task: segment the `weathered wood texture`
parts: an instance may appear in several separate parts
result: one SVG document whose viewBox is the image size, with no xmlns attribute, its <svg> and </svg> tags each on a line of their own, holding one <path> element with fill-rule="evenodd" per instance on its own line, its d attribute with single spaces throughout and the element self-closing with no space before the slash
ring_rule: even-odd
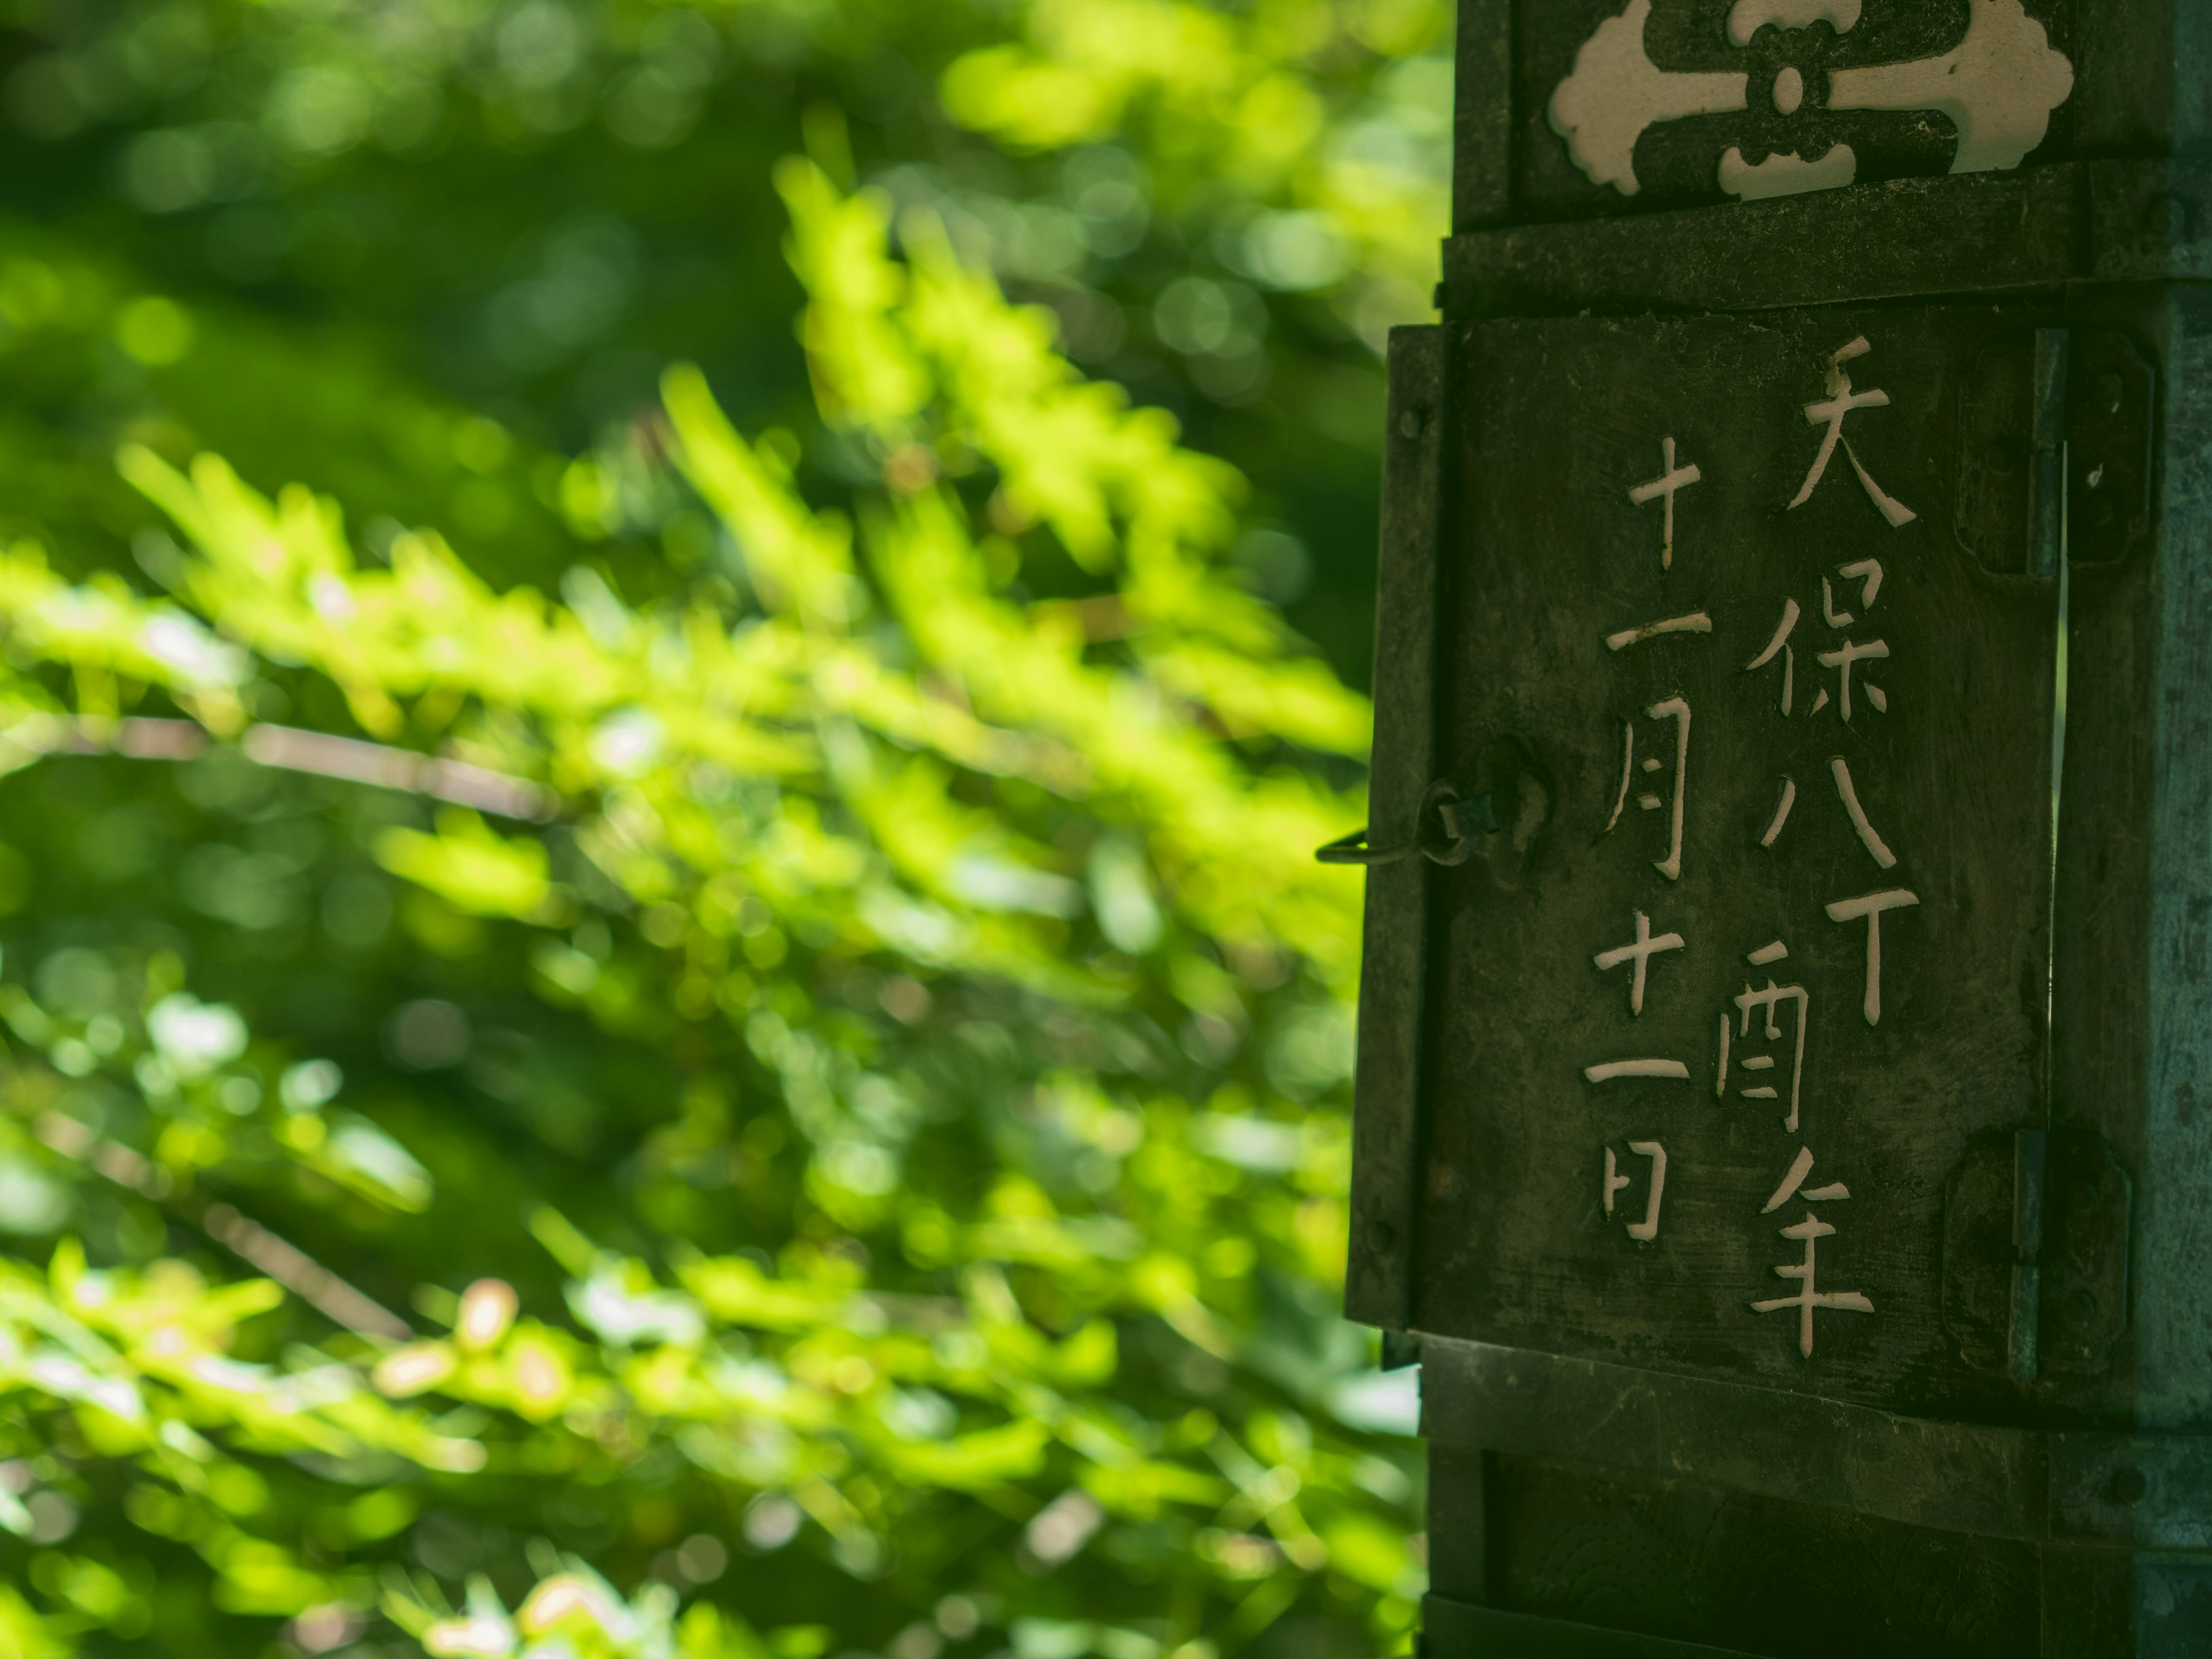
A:
<svg viewBox="0 0 2212 1659">
<path fill-rule="evenodd" d="M 1486 800 L 1498 826 L 1463 865 L 1395 864 L 1370 876 L 1349 1309 L 1421 1343 L 1431 1474 L 1430 1655 L 2170 1658 L 2212 1653 L 2212 7 L 2185 0 L 1462 0 L 1453 234 L 1444 250 L 1443 325 L 1395 343 L 1376 749 L 1376 840 L 1404 840 L 1432 781 Z M 2004 32 L 2027 84 L 2059 53 L 2069 75 L 2025 149 L 1954 175 L 1965 128 L 1943 111 L 1845 106 L 1838 76 L 1953 52 L 1973 28 Z M 1564 79 L 1638 46 L 1672 90 L 1618 79 L 1588 109 L 1674 100 L 1664 119 L 1564 142 L 1547 106 Z M 1881 1018 L 1868 1018 L 1867 923 L 1826 907 L 1878 890 L 1912 896 L 1884 915 Z M 1803 1217 L 1829 1305 L 1753 1310 L 1802 1286 L 1781 1227 Z M 1849 410 L 1819 487 L 1791 504 L 1823 439 L 1822 402 L 1880 389 Z M 1789 168 L 1839 167 L 1850 146 L 1850 186 L 1749 200 Z M 1878 641 L 1844 720 L 1836 653 Z M 1693 464 L 1696 483 L 1629 491 Z"/>
<path fill-rule="evenodd" d="M 2082 282 L 2202 281 L 2212 276 L 2212 228 L 2192 204 L 2212 205 L 2212 177 L 2202 165 L 2118 160 L 2059 165 L 2025 173 L 1992 174 L 1963 194 L 1956 179 L 1903 179 L 1835 192 L 1695 208 L 1664 215 L 1508 225 L 1458 234 L 1445 246 L 1444 264 L 1449 307 L 1467 313 L 1565 314 L 1711 308 L 1749 311 L 1961 292 L 2013 295 Z M 1808 258 L 1808 245 L 1837 248 L 1832 258 Z M 1971 278 L 1961 269 L 1961 250 L 1972 251 Z"/>
<path fill-rule="evenodd" d="M 2161 433 L 2163 527 L 2153 556 L 2085 574 L 2077 601 L 2057 916 L 2063 947 L 2056 1037 L 2056 1109 L 2063 1120 L 2091 1125 L 2112 1140 L 2138 1191 L 2133 1267 L 2136 1334 L 2113 1404 L 2147 1426 L 2201 1430 L 2212 1425 L 2212 293 L 2186 289 L 2138 296 L 2132 320 L 2166 364 L 2167 404 Z"/>
<path fill-rule="evenodd" d="M 1367 876 L 1363 958 L 1373 977 L 1360 1004 L 1354 1146 L 1357 1189 L 1346 1303 L 1349 1316 L 1402 1330 L 1410 1313 L 1407 1245 L 1414 1227 L 1418 1103 L 1422 1097 L 1422 988 L 1427 908 L 1427 861 L 1416 858 L 1376 866 Z M 1370 841 L 1375 846 L 1403 846 L 1417 834 L 1416 816 L 1435 764 L 1429 743 L 1434 694 L 1434 604 L 1441 457 L 1447 413 L 1443 338 L 1432 329 L 1399 329 L 1392 338 L 1383 517 L 1379 564 L 1376 692 L 1378 722 L 1390 730 L 1370 772 Z"/>
<path fill-rule="evenodd" d="M 1971 1372 L 1942 1334 L 1938 1273 L 1943 1183 L 1975 1135 L 2021 1121 L 2039 1102 L 2048 899 L 2053 585 L 1984 570 L 1953 533 L 1955 389 L 1989 344 L 2033 332 L 2039 317 L 1983 308 L 1650 321 L 1507 321 L 1459 325 L 1458 532 L 1447 543 L 1441 759 L 1461 774 L 1501 734 L 1528 742 L 1548 775 L 1551 815 L 1525 872 L 1480 859 L 1431 877 L 1436 1044 L 1413 1321 L 1420 1330 L 1843 1393 L 1887 1406 L 2002 1400 L 2003 1379 Z M 1832 1350 L 1808 1370 L 1790 1330 L 1766 1340 L 1744 1306 L 1771 1288 L 1782 1242 L 1759 1212 L 1804 1145 L 1851 1191 L 1832 1283 L 1889 1286 L 1878 1321 L 1823 1316 Z M 1821 359 L 1862 334 L 1880 340 L 1857 378 L 1891 399 L 1853 441 L 1858 455 L 1920 517 L 1893 529 L 1870 504 L 1842 456 L 1801 512 L 1784 512 L 1820 442 L 1799 411 L 1821 395 Z M 1598 1152 L 1648 1136 L 1671 1155 L 1660 1236 L 1640 1249 L 1592 1204 Z M 1660 471 L 1662 433 L 1704 472 L 1677 500 L 1675 559 L 1662 570 L 1660 509 L 1632 503 L 1626 486 Z M 1884 920 L 1881 1023 L 1866 1020 L 1868 923 L 1829 920 L 1824 904 L 1881 890 L 1912 897 Z M 1632 939 L 1637 914 L 1682 945 L 1651 960 L 1636 1014 L 1630 964 L 1601 973 L 1592 955 Z M 1776 978 L 1811 990 L 1806 1012 L 1781 1011 L 1779 1045 L 1731 1000 Z M 1681 1066 L 1680 1078 L 1587 1080 L 1584 1067 L 1650 1055 Z M 1616 631 L 1686 616 L 1701 628 L 1609 649 Z M 1848 722 L 1840 670 L 1820 659 L 1850 645 L 1884 653 L 1857 664 Z M 1862 844 L 1836 781 L 1838 759 L 1880 845 Z M 1717 1024 L 1725 1012 L 1738 1059 L 1720 1085 Z M 1680 720 L 1650 714 L 1673 701 L 1688 708 L 1686 759 L 1676 776 Z M 1796 617 L 1781 653 L 1749 672 L 1786 613 Z M 1785 787 L 1796 799 L 1772 846 L 1760 844 Z M 1788 957 L 1754 969 L 1745 956 L 1778 940 Z M 1654 871 L 1679 843 L 1676 876 Z"/>
</svg>

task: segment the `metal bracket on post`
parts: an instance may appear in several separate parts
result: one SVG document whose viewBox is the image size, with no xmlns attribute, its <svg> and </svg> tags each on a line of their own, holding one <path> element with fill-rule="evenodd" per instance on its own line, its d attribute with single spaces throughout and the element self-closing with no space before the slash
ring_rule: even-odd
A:
<svg viewBox="0 0 2212 1659">
<path fill-rule="evenodd" d="M 2064 499 L 2063 471 L 2067 437 L 2066 407 L 2069 331 L 2063 329 L 2039 329 L 2035 335 L 2032 367 L 2030 453 L 2031 458 L 2027 574 L 2047 580 L 2057 574 L 2064 538 L 2060 532 Z"/>
<path fill-rule="evenodd" d="M 2155 371 L 2127 336 L 2115 330 L 2073 330 L 2068 362 L 2064 439 L 2069 453 L 2069 538 L 2071 560 L 2076 564 L 2117 562 L 2150 532 L 2154 451 Z"/>
<path fill-rule="evenodd" d="M 2021 1387 L 2051 1388 L 2103 1371 L 2128 1322 L 2128 1254 L 2132 1185 L 2103 1138 L 2082 1129 L 2021 1129 L 1984 1135 L 1972 1143 L 1946 1182 L 1943 1224 L 1942 1315 L 1946 1332 L 1967 1364 L 2004 1376 Z"/>
<path fill-rule="evenodd" d="M 2112 563 L 2123 558 L 2150 532 L 2156 371 L 2125 334 L 2114 330 L 2045 328 L 1985 347 L 1962 384 L 1959 406 L 1955 531 L 1960 544 L 1991 573 L 2053 579 L 2057 574 L 2062 513 L 2072 563 Z"/>
</svg>

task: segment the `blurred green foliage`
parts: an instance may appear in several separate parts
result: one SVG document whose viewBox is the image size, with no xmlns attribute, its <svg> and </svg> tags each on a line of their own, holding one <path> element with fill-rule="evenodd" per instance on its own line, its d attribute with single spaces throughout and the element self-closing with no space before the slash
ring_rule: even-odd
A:
<svg viewBox="0 0 2212 1659">
<path fill-rule="evenodd" d="M 0 227 L 0 1655 L 250 1655 L 1185 1659 L 1387 1650 L 1422 1584 L 1405 1389 L 1334 1312 L 1343 1249 L 1358 883 L 1310 853 L 1360 819 L 1382 333 L 1420 312 L 1443 212 L 1449 81 L 1441 0 L 724 0 L 690 9 L 628 0 L 16 0 L 5 15 Z"/>
</svg>

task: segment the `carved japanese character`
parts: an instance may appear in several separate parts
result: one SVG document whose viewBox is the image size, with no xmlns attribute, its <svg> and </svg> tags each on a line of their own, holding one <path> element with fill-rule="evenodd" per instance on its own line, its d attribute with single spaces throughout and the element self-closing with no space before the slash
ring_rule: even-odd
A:
<svg viewBox="0 0 2212 1659">
<path fill-rule="evenodd" d="M 1840 800 L 1861 843 L 1879 867 L 1886 870 L 1894 866 L 1898 860 L 1872 825 L 1858 798 L 1846 760 L 1841 755 L 1831 757 L 1831 772 Z"/>
<path fill-rule="evenodd" d="M 1656 1140 L 1634 1140 L 1628 1143 L 1630 1152 L 1650 1159 L 1651 1163 L 1644 1219 L 1626 1225 L 1629 1237 L 1640 1242 L 1650 1242 L 1657 1237 L 1668 1158 L 1662 1145 Z M 1612 1147 L 1607 1146 L 1604 1155 L 1603 1207 L 1608 1217 L 1614 1213 L 1616 1194 L 1631 1184 L 1632 1177 L 1619 1172 L 1617 1157 Z"/>
<path fill-rule="evenodd" d="M 1666 856 L 1654 862 L 1654 867 L 1670 880 L 1679 879 L 1681 871 L 1686 789 L 1686 768 L 1692 714 L 1686 700 L 1676 695 L 1644 710 L 1647 719 L 1676 722 L 1670 793 L 1664 798 L 1652 789 L 1638 792 L 1635 797 L 1639 810 L 1656 811 L 1671 805 L 1669 840 Z M 1601 836 L 1610 834 L 1618 824 L 1629 801 L 1637 774 L 1634 723 L 1624 722 L 1624 756 L 1619 793 Z M 1647 776 L 1666 769 L 1666 763 L 1658 757 L 1645 757 L 1640 766 Z"/>
<path fill-rule="evenodd" d="M 1761 1214 L 1771 1214 L 1801 1194 L 1808 1202 L 1832 1202 L 1847 1200 L 1851 1196 L 1847 1187 L 1840 1181 L 1807 1189 L 1804 1185 L 1814 1165 L 1815 1158 L 1808 1146 L 1802 1147 L 1768 1201 L 1762 1206 Z"/>
<path fill-rule="evenodd" d="M 1787 506 L 1793 510 L 1807 502 L 1822 479 L 1839 441 L 1863 488 L 1882 516 L 1894 528 L 1900 528 L 1917 517 L 1916 513 L 1883 491 L 1867 471 L 1843 432 L 1845 417 L 1857 409 L 1887 406 L 1891 399 L 1884 390 L 1856 392 L 1843 365 L 1872 349 L 1863 335 L 1844 344 L 1831 356 L 1826 372 L 1826 398 L 1804 406 L 1808 423 L 1825 427 L 1818 452 L 1799 490 Z"/>
<path fill-rule="evenodd" d="M 1881 918 L 1887 911 L 1917 906 L 1920 902 L 1916 893 L 1902 889 L 1878 891 L 1828 903 L 1824 907 L 1830 920 L 1844 922 L 1863 919 L 1868 926 L 1865 987 L 1863 1002 L 1863 1015 L 1869 1026 L 1879 1023 L 1881 1013 L 1881 978 L 1882 959 Z"/>
<path fill-rule="evenodd" d="M 1605 636 L 1608 649 L 1617 653 L 1634 645 L 1664 635 L 1683 634 L 1711 634 L 1714 629 L 1709 613 L 1699 611 L 1660 620 L 1648 624 L 1618 630 Z"/>
<path fill-rule="evenodd" d="M 1778 1277 L 1800 1282 L 1795 1295 L 1753 1301 L 1749 1306 L 1760 1315 L 1792 1308 L 1799 1311 L 1799 1346 L 1802 1355 L 1809 1359 L 1814 1350 L 1814 1311 L 1820 1310 L 1870 1313 L 1875 1310 L 1870 1300 L 1860 1291 L 1823 1291 L 1816 1286 L 1818 1240 L 1836 1235 L 1837 1228 L 1821 1220 L 1808 1208 L 1802 1221 L 1781 1229 L 1781 1237 L 1803 1243 L 1802 1261 L 1775 1266 L 1773 1271 Z M 1838 1182 L 1832 1188 L 1820 1189 L 1838 1197 L 1849 1197 Z M 1811 1164 L 1809 1152 L 1801 1156 L 1808 1172 Z M 1782 1199 L 1767 1206 L 1769 1212 L 1787 1199 Z"/>
<path fill-rule="evenodd" d="M 1847 639 L 1835 650 L 1819 653 L 1816 659 L 1821 666 L 1838 671 L 1838 700 L 1841 718 L 1848 723 L 1853 716 L 1854 666 L 1861 661 L 1887 659 L 1891 653 L 1885 641 L 1876 640 L 1862 644 Z M 1887 712 L 1887 696 L 1880 687 L 1861 682 L 1864 698 L 1880 712 Z M 1827 705 L 1831 696 L 1824 687 L 1817 696 L 1812 712 L 1815 713 Z"/>
<path fill-rule="evenodd" d="M 1601 970 L 1609 971 L 1624 964 L 1632 964 L 1629 1004 L 1632 1015 L 1640 1015 L 1644 1006 L 1648 963 L 1653 956 L 1685 948 L 1682 935 L 1671 932 L 1654 937 L 1647 913 L 1633 910 L 1636 938 L 1626 945 L 1595 954 L 1593 961 Z"/>
<path fill-rule="evenodd" d="M 1790 1058 L 1790 1086 L 1783 1127 L 1794 1133 L 1799 1128 L 1803 1068 L 1809 1010 L 1809 992 L 1802 985 L 1782 986 L 1771 975 L 1763 989 L 1747 982 L 1741 993 L 1732 1000 L 1741 1021 L 1733 1032 L 1726 1012 L 1720 1017 L 1715 1098 L 1724 1098 L 1732 1071 L 1753 1074 L 1757 1080 L 1738 1089 L 1741 1098 L 1774 1101 L 1783 1097 L 1778 1083 L 1767 1081 L 1766 1074 L 1778 1070 L 1778 1058 L 1771 1053 L 1741 1054 L 1738 1049 L 1753 1036 L 1753 1014 L 1761 1013 L 1764 1042 L 1778 1043 L 1784 1035 L 1778 1014 L 1784 1004 L 1793 1007 L 1794 1048 Z M 1753 966 L 1765 966 L 1788 957 L 1787 947 L 1778 939 L 1747 955 Z"/>
<path fill-rule="evenodd" d="M 1785 598 L 1780 619 L 1766 646 L 1745 665 L 1745 672 L 1762 669 L 1780 653 L 1783 659 L 1779 703 L 1780 713 L 1786 718 L 1791 713 L 1794 693 L 1794 649 L 1789 642 L 1802 612 L 1795 599 Z"/>
<path fill-rule="evenodd" d="M 1675 496 L 1680 489 L 1701 481 L 1701 470 L 1694 464 L 1677 466 L 1675 439 L 1669 434 L 1662 440 L 1663 468 L 1660 477 L 1632 488 L 1628 492 L 1631 501 L 1640 507 L 1655 499 L 1663 499 L 1662 569 L 1671 568 L 1675 538 Z"/>
</svg>

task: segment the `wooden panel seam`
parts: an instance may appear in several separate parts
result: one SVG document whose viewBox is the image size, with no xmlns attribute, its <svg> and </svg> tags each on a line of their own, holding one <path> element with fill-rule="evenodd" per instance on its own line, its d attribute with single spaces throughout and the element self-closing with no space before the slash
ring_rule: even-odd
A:
<svg viewBox="0 0 2212 1659">
<path fill-rule="evenodd" d="M 1435 586 L 1443 428 L 1445 410 L 1443 331 L 1432 325 L 1398 328 L 1391 337 L 1377 622 L 1375 751 L 1370 775 L 1370 844 L 1398 845 L 1411 840 L 1432 765 Z M 1353 1158 L 1352 1235 L 1346 1294 L 1346 1316 L 1388 1328 L 1403 1329 L 1410 1304 L 1409 1264 L 1416 1222 L 1415 1184 L 1427 861 L 1417 857 L 1370 868 L 1366 879 Z"/>
</svg>

